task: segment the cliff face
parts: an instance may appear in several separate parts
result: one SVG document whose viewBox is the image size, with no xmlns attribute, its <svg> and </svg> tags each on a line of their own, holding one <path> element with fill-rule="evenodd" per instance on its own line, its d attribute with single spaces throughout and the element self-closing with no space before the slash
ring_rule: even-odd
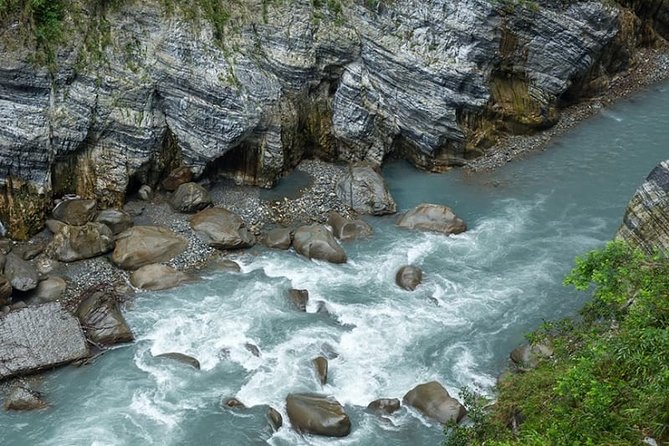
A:
<svg viewBox="0 0 669 446">
<path fill-rule="evenodd" d="M 616 238 L 624 240 L 650 254 L 657 249 L 669 254 L 669 160 L 665 160 L 654 168 L 645 181 L 639 188 L 629 203 L 621 226 L 617 234 Z"/>
<path fill-rule="evenodd" d="M 185 163 L 199 175 L 223 175 L 267 187 L 304 157 L 380 162 L 394 152 L 423 168 L 440 171 L 481 153 L 500 132 L 525 132 L 549 126 L 557 119 L 559 105 L 606 83 L 609 74 L 627 65 L 643 24 L 632 12 L 597 1 L 574 2 L 566 6 L 547 0 L 520 6 L 482 0 L 431 0 L 330 2 L 341 7 L 316 6 L 309 0 L 273 3 L 262 0 L 237 1 L 223 32 L 177 8 L 167 11 L 162 0 L 140 2 L 126 1 L 120 9 L 82 6 L 78 16 L 65 17 L 70 31 L 67 44 L 60 45 L 50 70 L 33 63 L 34 46 L 19 35 L 19 23 L 8 23 L 0 39 L 0 181 L 5 184 L 0 199 L 0 219 L 13 237 L 22 238 L 39 229 L 50 197 L 69 193 L 98 198 L 103 205 L 117 206 L 141 184 L 155 185 L 169 169 Z"/>
</svg>

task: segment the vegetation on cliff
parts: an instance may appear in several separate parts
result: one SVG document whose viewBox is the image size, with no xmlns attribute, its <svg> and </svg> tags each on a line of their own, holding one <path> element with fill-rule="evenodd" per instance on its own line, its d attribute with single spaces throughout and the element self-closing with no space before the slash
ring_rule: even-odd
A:
<svg viewBox="0 0 669 446">
<path fill-rule="evenodd" d="M 567 320 L 545 324 L 530 336 L 530 342 L 552 343 L 554 355 L 540 363 L 536 369 L 503 377 L 498 386 L 498 397 L 495 403 L 486 407 L 486 401 L 468 390 L 462 394 L 470 410 L 471 426 L 449 427 L 445 445 L 620 445 L 641 444 L 645 437 L 654 438 L 660 445 L 669 440 L 669 258 L 660 254 L 650 256 L 634 249 L 619 240 L 576 260 L 575 268 L 564 281 L 582 291 L 593 289 L 593 299 L 583 307 L 579 321 Z"/>
</svg>

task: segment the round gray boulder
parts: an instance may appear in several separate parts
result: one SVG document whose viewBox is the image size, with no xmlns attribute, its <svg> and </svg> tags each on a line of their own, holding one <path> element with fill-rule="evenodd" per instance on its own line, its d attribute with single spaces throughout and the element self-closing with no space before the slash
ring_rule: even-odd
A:
<svg viewBox="0 0 669 446">
<path fill-rule="evenodd" d="M 458 217 L 449 207 L 441 205 L 423 203 L 419 205 L 402 216 L 398 222 L 398 226 L 405 228 L 439 232 L 447 235 L 463 233 L 466 229 L 466 226 L 463 220 Z"/>
<path fill-rule="evenodd" d="M 54 209 L 52 214 L 54 218 L 69 225 L 83 225 L 93 220 L 95 216 L 97 204 L 95 200 L 76 199 L 61 201 Z"/>
<path fill-rule="evenodd" d="M 332 227 L 334 237 L 343 241 L 347 241 L 370 236 L 373 231 L 371 226 L 362 220 L 353 220 L 345 218 L 336 212 L 329 212 L 327 223 Z"/>
<path fill-rule="evenodd" d="M 199 210 L 203 209 L 212 204 L 212 201 L 208 191 L 200 185 L 192 182 L 179 185 L 172 197 L 170 203 L 176 211 L 187 213 L 195 212 Z"/>
<path fill-rule="evenodd" d="M 423 384 L 420 384 L 406 394 L 403 398 L 403 403 L 416 409 L 424 415 L 445 424 L 451 421 L 459 422 L 466 414 L 466 410 L 460 402 L 450 396 L 446 389 L 439 382 L 434 381 Z"/>
<path fill-rule="evenodd" d="M 395 398 L 389 399 L 384 398 L 372 401 L 367 407 L 368 410 L 377 414 L 383 415 L 386 414 L 391 414 L 399 410 L 401 405 L 399 399 Z"/>
<path fill-rule="evenodd" d="M 118 234 L 133 226 L 133 219 L 127 212 L 116 209 L 106 209 L 99 212 L 95 221 L 104 224 L 111 230 L 114 235 Z"/>
<path fill-rule="evenodd" d="M 273 249 L 286 250 L 290 248 L 292 241 L 292 233 L 291 229 L 282 227 L 280 228 L 276 228 L 271 230 L 266 233 L 263 239 L 263 244 L 269 248 Z"/>
<path fill-rule="evenodd" d="M 396 204 L 389 191 L 381 174 L 371 165 L 363 163 L 351 166 L 345 174 L 340 178 L 335 187 L 335 190 L 338 198 L 341 202 L 357 212 L 362 214 L 379 215 L 391 214 L 396 212 Z"/>
<path fill-rule="evenodd" d="M 333 263 L 345 263 L 347 260 L 346 254 L 343 249 L 337 242 L 330 231 L 323 225 L 315 224 L 306 226 L 299 227 L 295 232 L 293 240 L 293 246 L 298 253 L 306 257 L 313 259 L 324 260 Z"/>
<path fill-rule="evenodd" d="M 110 228 L 102 223 L 94 222 L 78 226 L 66 225 L 62 226 L 59 232 L 56 233 L 48 245 L 46 251 L 49 256 L 63 262 L 71 262 L 84 259 L 96 257 L 112 250 L 114 246 L 114 237 Z"/>
<path fill-rule="evenodd" d="M 211 208 L 200 211 L 192 217 L 190 224 L 192 228 L 204 242 L 213 247 L 219 249 L 238 249 L 250 247 L 254 245 L 256 241 L 255 237 L 246 227 L 244 222 L 240 216 L 224 208 Z"/>
<path fill-rule="evenodd" d="M 182 253 L 187 247 L 187 240 L 169 229 L 155 226 L 135 226 L 119 234 L 116 239 L 116 245 L 112 255 L 112 261 L 122 269 L 133 270 L 149 264 L 166 262 Z"/>
<path fill-rule="evenodd" d="M 302 311 L 306 311 L 306 306 L 309 299 L 309 295 L 308 290 L 294 289 L 290 289 L 288 292 L 288 297 L 290 301 L 298 310 Z"/>
<path fill-rule="evenodd" d="M 159 354 L 154 357 L 157 358 L 163 358 L 173 360 L 190 366 L 200 371 L 200 365 L 199 361 L 195 358 L 191 356 L 182 353 L 176 352 L 169 352 L 167 353 Z"/>
<path fill-rule="evenodd" d="M 422 281 L 422 271 L 418 268 L 414 266 L 410 265 L 403 266 L 397 271 L 395 279 L 397 285 L 405 290 L 409 291 L 413 291 Z"/>
<path fill-rule="evenodd" d="M 172 288 L 190 280 L 191 278 L 188 274 L 181 272 L 170 266 L 159 264 L 149 264 L 141 267 L 133 272 L 130 276 L 130 282 L 135 287 L 147 290 L 162 290 Z"/>
<path fill-rule="evenodd" d="M 340 403 L 333 398 L 314 394 L 290 394 L 286 399 L 286 408 L 289 419 L 294 429 L 298 432 L 324 436 L 337 437 L 343 437 L 349 435 L 351 428 L 351 422 Z"/>
</svg>

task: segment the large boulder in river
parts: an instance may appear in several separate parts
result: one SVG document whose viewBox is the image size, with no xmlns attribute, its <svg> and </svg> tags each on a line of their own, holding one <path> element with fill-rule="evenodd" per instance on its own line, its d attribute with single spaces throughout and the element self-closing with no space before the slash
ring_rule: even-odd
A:
<svg viewBox="0 0 669 446">
<path fill-rule="evenodd" d="M 346 254 L 343 249 L 337 242 L 330 231 L 324 225 L 315 224 L 306 226 L 299 227 L 295 232 L 293 240 L 293 246 L 298 253 L 304 256 L 312 259 L 325 260 L 332 263 L 345 263 L 347 260 Z"/>
<path fill-rule="evenodd" d="M 78 321 L 57 302 L 40 305 L 32 306 L 0 315 L 0 380 L 17 375 L 32 373 L 74 361 L 89 355 L 88 345 Z"/>
<path fill-rule="evenodd" d="M 114 236 L 110 228 L 102 223 L 94 222 L 78 226 L 64 225 L 60 229 L 54 236 L 47 247 L 47 252 L 49 256 L 63 262 L 70 262 L 95 257 L 111 251 L 114 246 Z"/>
<path fill-rule="evenodd" d="M 308 302 L 309 298 L 309 294 L 308 290 L 300 289 L 290 289 L 288 292 L 288 297 L 290 301 L 298 310 L 302 311 L 306 311 L 306 306 Z"/>
<path fill-rule="evenodd" d="M 328 363 L 328 359 L 323 356 L 318 356 L 312 360 L 313 366 L 319 381 L 321 385 L 325 385 L 327 382 L 329 365 Z"/>
<path fill-rule="evenodd" d="M 461 233 L 466 230 L 466 226 L 463 220 L 453 213 L 449 207 L 441 205 L 424 203 L 409 211 L 402 216 L 398 222 L 398 226 L 405 228 L 431 231 L 443 233 L 448 235 Z"/>
<path fill-rule="evenodd" d="M 218 249 L 237 249 L 250 247 L 254 245 L 256 241 L 255 237 L 246 227 L 244 222 L 240 216 L 224 208 L 210 208 L 201 211 L 192 217 L 190 224 L 192 228 L 208 245 Z"/>
<path fill-rule="evenodd" d="M 286 250 L 290 248 L 292 241 L 292 230 L 289 228 L 279 227 L 271 230 L 266 233 L 263 239 L 263 244 L 269 248 L 273 249 Z"/>
<path fill-rule="evenodd" d="M 132 285 L 138 288 L 149 290 L 161 290 L 173 288 L 192 279 L 188 274 L 181 272 L 170 266 L 159 264 L 150 264 L 142 267 L 134 271 L 130 276 L 130 281 Z"/>
<path fill-rule="evenodd" d="M 83 225 L 93 220 L 95 216 L 97 204 L 95 200 L 77 199 L 61 201 L 54 209 L 52 213 L 53 217 L 54 218 L 69 225 Z"/>
<path fill-rule="evenodd" d="M 401 405 L 399 399 L 395 398 L 387 399 L 389 398 L 383 398 L 372 401 L 368 404 L 367 409 L 370 411 L 379 415 L 386 415 L 391 414 L 399 410 Z"/>
<path fill-rule="evenodd" d="M 115 264 L 124 269 L 133 270 L 149 264 L 166 262 L 182 253 L 187 248 L 187 239 L 166 228 L 154 226 L 135 226 L 119 234 L 116 239 L 116 246 L 112 255 L 112 260 Z"/>
<path fill-rule="evenodd" d="M 181 166 L 172 170 L 167 176 L 161 183 L 164 190 L 170 191 L 174 191 L 183 184 L 192 182 L 193 177 L 193 173 L 190 167 L 185 166 Z"/>
<path fill-rule="evenodd" d="M 133 218 L 125 211 L 110 208 L 110 209 L 101 210 L 94 221 L 107 225 L 114 235 L 118 234 L 133 226 Z"/>
<path fill-rule="evenodd" d="M 397 271 L 395 281 L 396 279 L 396 284 L 405 290 L 409 291 L 413 291 L 422 281 L 422 271 L 418 268 L 412 265 L 404 265 Z"/>
<path fill-rule="evenodd" d="M 389 191 L 382 176 L 373 166 L 365 163 L 351 166 L 345 174 L 340 178 L 335 187 L 336 193 L 338 198 L 341 202 L 357 212 L 362 214 L 379 215 L 391 214 L 396 212 L 396 204 Z"/>
<path fill-rule="evenodd" d="M 190 213 L 203 209 L 212 204 L 212 201 L 209 192 L 202 186 L 193 182 L 181 184 L 175 191 L 171 199 L 171 204 L 174 209 L 180 212 Z"/>
<path fill-rule="evenodd" d="M 370 236 L 373 231 L 371 226 L 362 220 L 353 220 L 345 218 L 335 211 L 329 213 L 327 223 L 332 227 L 334 236 L 343 241 L 347 241 L 359 238 Z"/>
<path fill-rule="evenodd" d="M 420 384 L 406 394 L 403 398 L 403 403 L 413 407 L 426 416 L 445 424 L 452 421 L 459 422 L 466 414 L 466 410 L 462 404 L 457 400 L 451 397 L 446 389 L 439 382 L 433 381 L 424 384 Z"/>
<path fill-rule="evenodd" d="M 287 414 L 293 427 L 297 432 L 334 437 L 342 437 L 348 435 L 351 429 L 351 422 L 340 403 L 334 399 L 325 396 L 313 394 L 290 394 L 286 399 L 286 406 Z"/>
<path fill-rule="evenodd" d="M 4 274 L 9 281 L 13 289 L 20 291 L 28 291 L 37 287 L 39 279 L 37 269 L 30 263 L 22 259 L 12 252 L 11 252 L 6 255 Z"/>
<path fill-rule="evenodd" d="M 133 335 L 118 305 L 118 297 L 109 288 L 103 284 L 89 288 L 82 293 L 82 301 L 77 309 L 76 314 L 85 330 L 87 338 L 97 345 L 112 345 L 118 343 L 133 341 Z"/>
<path fill-rule="evenodd" d="M 200 362 L 195 358 L 191 356 L 182 353 L 176 352 L 169 352 L 167 353 L 159 354 L 154 357 L 157 358 L 164 358 L 173 360 L 190 366 L 200 371 Z"/>
</svg>

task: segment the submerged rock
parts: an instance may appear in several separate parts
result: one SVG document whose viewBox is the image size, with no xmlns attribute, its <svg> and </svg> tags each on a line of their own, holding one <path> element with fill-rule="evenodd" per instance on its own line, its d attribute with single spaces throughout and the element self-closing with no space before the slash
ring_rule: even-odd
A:
<svg viewBox="0 0 669 446">
<path fill-rule="evenodd" d="M 644 182 L 637 190 L 627 206 L 622 224 L 617 233 L 616 238 L 628 242 L 631 246 L 636 247 L 650 254 L 657 250 L 669 253 L 669 159 L 662 162 L 653 169 Z"/>
<path fill-rule="evenodd" d="M 245 345 L 244 345 L 247 351 L 249 351 L 253 356 L 260 357 L 260 350 L 255 344 L 249 343 L 245 343 Z"/>
<path fill-rule="evenodd" d="M 308 290 L 290 289 L 288 292 L 288 297 L 291 302 L 298 310 L 302 311 L 306 311 L 306 306 L 309 299 L 309 295 Z"/>
<path fill-rule="evenodd" d="M 78 321 L 59 304 L 54 302 L 41 305 L 30 306 L 20 310 L 10 312 L 0 316 L 0 365 L 0 381 L 6 378 L 18 375 L 31 373 L 71 362 L 80 359 L 89 355 L 88 345 Z"/>
<path fill-rule="evenodd" d="M 263 239 L 263 244 L 269 248 L 273 249 L 286 250 L 290 248 L 292 241 L 292 232 L 290 228 L 275 228 L 266 233 Z"/>
<path fill-rule="evenodd" d="M 119 308 L 116 296 L 104 286 L 95 286 L 88 289 L 82 293 L 83 299 L 78 308 L 76 313 L 87 336 L 94 344 L 106 346 L 118 343 L 129 342 L 133 340 L 133 334 Z"/>
<path fill-rule="evenodd" d="M 172 288 L 191 280 L 191 276 L 185 273 L 181 272 L 170 266 L 159 264 L 149 264 L 141 267 L 133 272 L 130 276 L 130 281 L 132 285 L 138 288 L 149 290 L 162 290 Z"/>
<path fill-rule="evenodd" d="M 55 207 L 52 214 L 54 218 L 69 225 L 80 226 L 92 221 L 95 216 L 97 203 L 95 200 L 75 199 L 62 201 Z"/>
<path fill-rule="evenodd" d="M 174 193 L 171 200 L 171 206 L 177 211 L 187 213 L 195 212 L 203 209 L 212 204 L 212 201 L 208 191 L 200 185 L 191 181 L 190 183 L 181 184 Z"/>
<path fill-rule="evenodd" d="M 11 389 L 4 402 L 4 408 L 8 411 L 12 410 L 17 411 L 25 411 L 42 409 L 48 407 L 48 405 L 42 398 L 42 394 L 25 386 L 15 385 Z"/>
<path fill-rule="evenodd" d="M 403 215 L 398 222 L 398 226 L 410 229 L 415 229 L 438 232 L 449 235 L 462 233 L 466 230 L 466 226 L 463 220 L 456 216 L 450 208 L 446 206 L 433 204 L 421 204 Z"/>
<path fill-rule="evenodd" d="M 324 260 L 333 263 L 345 263 L 347 259 L 346 254 L 341 246 L 337 243 L 332 234 L 326 227 L 322 225 L 315 224 L 313 225 L 299 227 L 295 232 L 293 242 L 293 246 L 298 253 L 311 259 Z"/>
<path fill-rule="evenodd" d="M 239 249 L 253 246 L 256 242 L 255 236 L 247 229 L 243 220 L 236 214 L 224 208 L 210 208 L 199 212 L 191 219 L 190 224 L 192 228 L 202 239 L 208 245 L 218 249 Z"/>
<path fill-rule="evenodd" d="M 117 236 L 115 249 L 112 255 L 112 261 L 118 266 L 124 269 L 133 270 L 149 264 L 166 262 L 182 253 L 187 248 L 187 239 L 166 228 L 154 226 L 135 226 L 123 232 Z"/>
<path fill-rule="evenodd" d="M 232 409 L 245 409 L 246 407 L 241 401 L 236 398 L 232 397 L 228 398 L 223 401 L 223 406 Z"/>
<path fill-rule="evenodd" d="M 328 359 L 322 356 L 320 356 L 313 359 L 312 362 L 317 376 L 321 385 L 325 385 L 327 383 L 328 373 Z"/>
<path fill-rule="evenodd" d="M 4 271 L 4 275 L 9 281 L 13 289 L 20 291 L 28 291 L 37 287 L 38 283 L 38 273 L 35 267 L 30 263 L 20 258 L 12 252 L 6 255 L 6 259 Z"/>
<path fill-rule="evenodd" d="M 169 352 L 167 353 L 160 354 L 153 356 L 156 358 L 165 358 L 177 361 L 188 365 L 200 371 L 200 365 L 199 361 L 195 358 L 191 356 L 182 353 L 176 352 Z"/>
<path fill-rule="evenodd" d="M 298 432 L 333 437 L 343 437 L 349 435 L 351 428 L 351 422 L 340 403 L 333 398 L 314 394 L 290 394 L 286 399 L 286 407 L 287 413 L 293 428 Z"/>
<path fill-rule="evenodd" d="M 79 226 L 63 225 L 55 235 L 47 247 L 47 252 L 49 256 L 63 262 L 70 262 L 99 256 L 112 250 L 114 246 L 114 237 L 110 228 L 104 224 L 96 222 L 94 223 L 89 223 Z"/>
<path fill-rule="evenodd" d="M 353 220 L 345 218 L 336 212 L 330 212 L 328 215 L 328 219 L 327 223 L 333 228 L 333 234 L 338 240 L 347 241 L 370 236 L 373 232 L 372 227 L 368 224 L 361 220 Z"/>
<path fill-rule="evenodd" d="M 422 282 L 422 271 L 418 268 L 412 265 L 404 265 L 397 271 L 395 280 L 397 285 L 405 290 L 410 291 L 415 290 L 418 285 Z"/>
<path fill-rule="evenodd" d="M 237 273 L 241 272 L 241 266 L 236 262 L 225 258 L 223 259 L 216 259 L 213 263 L 218 269 L 222 271 L 237 272 Z"/>
<path fill-rule="evenodd" d="M 340 201 L 355 211 L 362 214 L 379 215 L 391 214 L 396 212 L 396 205 L 388 189 L 382 176 L 372 165 L 366 164 L 352 165 L 348 170 L 336 184 L 336 194 Z"/>
<path fill-rule="evenodd" d="M 390 399 L 378 399 L 371 402 L 369 404 L 367 407 L 368 410 L 375 413 L 384 415 L 393 413 L 400 409 L 400 400 L 396 398 Z"/>
<path fill-rule="evenodd" d="M 403 403 L 413 407 L 419 411 L 424 415 L 445 424 L 451 421 L 459 422 L 466 414 L 466 410 L 460 402 L 450 396 L 446 389 L 439 382 L 434 381 L 427 383 L 418 385 L 403 397 Z"/>
</svg>

